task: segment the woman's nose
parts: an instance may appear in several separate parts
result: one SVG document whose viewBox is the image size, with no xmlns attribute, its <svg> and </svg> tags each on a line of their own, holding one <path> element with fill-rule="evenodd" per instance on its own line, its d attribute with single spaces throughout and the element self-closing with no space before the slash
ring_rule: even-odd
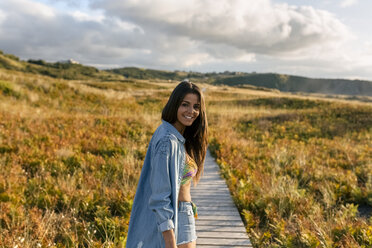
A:
<svg viewBox="0 0 372 248">
<path fill-rule="evenodd" d="M 194 111 L 194 108 L 191 106 L 188 107 L 188 112 L 191 113 L 195 112 Z"/>
</svg>

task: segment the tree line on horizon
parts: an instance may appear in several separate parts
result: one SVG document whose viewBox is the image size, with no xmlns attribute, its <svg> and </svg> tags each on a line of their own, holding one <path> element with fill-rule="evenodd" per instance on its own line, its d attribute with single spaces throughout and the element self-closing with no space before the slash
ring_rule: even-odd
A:
<svg viewBox="0 0 372 248">
<path fill-rule="evenodd" d="M 17 56 L 10 54 L 4 54 L 0 49 L 0 68 L 45 75 L 57 78 L 61 78 L 69 80 L 79 80 L 91 78 L 98 80 L 113 81 L 118 81 L 132 79 L 149 79 L 172 80 L 179 81 L 186 78 L 200 82 L 218 85 L 225 85 L 237 87 L 245 87 L 250 86 L 262 89 L 275 89 L 285 92 L 297 92 L 346 95 L 351 96 L 372 96 L 372 81 L 340 79 L 310 78 L 306 77 L 274 73 L 238 72 L 225 71 L 223 72 L 211 72 L 207 73 L 188 71 L 171 71 L 129 67 L 101 70 L 91 66 L 61 62 L 57 62 L 53 63 L 42 60 L 29 59 L 28 61 L 21 61 Z"/>
</svg>

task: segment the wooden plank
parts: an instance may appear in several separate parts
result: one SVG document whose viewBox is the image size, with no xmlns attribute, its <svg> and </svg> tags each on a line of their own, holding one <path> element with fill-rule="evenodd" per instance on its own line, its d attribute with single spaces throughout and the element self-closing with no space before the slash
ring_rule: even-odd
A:
<svg viewBox="0 0 372 248">
<path fill-rule="evenodd" d="M 193 197 L 195 193 L 196 197 L 199 193 L 199 195 L 212 196 L 224 196 L 232 198 L 228 189 L 219 188 L 221 189 L 216 188 L 212 189 L 209 189 L 205 188 L 207 189 L 202 189 L 198 191 L 191 191 L 191 194 Z"/>
<path fill-rule="evenodd" d="M 215 216 L 215 215 L 219 216 L 223 215 L 224 216 L 238 216 L 240 218 L 238 211 L 222 210 L 223 211 L 219 210 L 212 211 L 206 210 L 202 210 L 198 208 L 198 214 L 201 216 Z"/>
<path fill-rule="evenodd" d="M 228 215 L 230 216 L 220 215 L 222 216 L 214 215 L 198 215 L 198 220 L 216 220 L 231 221 L 229 220 L 234 221 L 241 221 L 241 217 L 239 216 L 234 216 Z"/>
<path fill-rule="evenodd" d="M 208 176 L 206 177 L 202 176 L 201 180 L 202 180 L 204 181 L 199 181 L 198 185 L 196 186 L 199 186 L 201 184 L 206 184 L 213 183 L 213 180 L 215 180 L 219 182 L 223 182 L 224 184 L 226 183 L 224 178 L 221 177 L 217 175 L 212 175 L 214 176 Z M 226 186 L 225 184 L 224 186 Z"/>
<path fill-rule="evenodd" d="M 219 197 L 230 199 L 232 200 L 233 199 L 228 191 L 229 190 L 218 190 L 214 191 L 210 190 L 203 190 L 195 192 L 191 192 L 192 196 L 192 198 L 195 198 L 199 196 L 211 197 L 215 197 L 214 198 L 218 196 Z"/>
<path fill-rule="evenodd" d="M 212 181 L 212 180 L 207 182 L 205 181 L 199 182 L 196 186 L 192 186 L 192 188 L 197 188 L 202 185 L 219 185 L 222 183 L 218 181 L 220 180 Z"/>
<path fill-rule="evenodd" d="M 224 203 L 233 204 L 235 203 L 231 200 L 233 199 L 225 198 L 210 197 L 207 197 L 203 198 L 192 198 L 192 201 L 197 204 L 197 203 L 202 204 L 202 203 L 206 203 L 210 205 L 212 205 L 218 203 Z"/>
<path fill-rule="evenodd" d="M 221 204 L 221 203 L 226 204 L 233 204 L 233 201 L 230 199 L 216 199 L 216 197 L 213 201 L 213 199 L 201 199 L 203 198 L 195 199 L 194 198 L 191 200 L 197 204 L 198 203 L 200 204 L 205 203 L 210 205 Z"/>
<path fill-rule="evenodd" d="M 203 178 L 203 182 L 207 183 L 206 184 L 210 182 L 219 181 L 222 179 L 218 177 L 205 177 L 207 178 Z M 225 183 L 225 181 L 222 182 Z"/>
<path fill-rule="evenodd" d="M 220 173 L 219 172 L 215 172 L 215 169 L 217 168 L 210 168 L 212 169 L 204 170 L 203 180 L 205 177 L 211 176 L 215 176 L 221 178 L 222 178 Z"/>
<path fill-rule="evenodd" d="M 239 226 L 244 227 L 243 223 L 240 219 L 240 221 L 234 220 L 226 220 L 222 221 L 210 220 L 202 220 L 196 219 L 196 225 L 201 225 L 218 226 Z"/>
<path fill-rule="evenodd" d="M 199 184 L 195 187 L 191 187 L 191 189 L 196 189 L 207 188 L 211 187 L 211 188 L 215 187 L 224 188 L 228 189 L 229 188 L 225 185 L 225 182 L 221 182 L 217 184 L 218 183 L 211 183 L 207 182 L 203 184 Z M 216 182 L 216 180 L 213 180 L 213 182 Z M 200 179 L 203 180 L 205 179 Z"/>
<path fill-rule="evenodd" d="M 199 210 L 212 211 L 234 211 L 238 212 L 234 207 L 236 206 L 212 206 L 214 205 L 209 206 L 201 205 L 197 205 L 197 209 Z"/>
<path fill-rule="evenodd" d="M 197 241 L 197 246 L 200 245 L 204 244 L 209 245 L 220 245 L 222 244 L 226 246 L 227 245 L 235 247 L 237 245 L 248 247 L 250 247 L 252 246 L 251 242 L 247 239 L 236 238 L 234 239 L 228 239 L 210 238 L 198 238 Z"/>
<path fill-rule="evenodd" d="M 194 201 L 201 201 L 199 202 L 206 200 L 204 201 L 214 202 L 218 202 L 222 201 L 229 202 L 233 202 L 232 198 L 230 196 L 226 195 L 225 196 L 215 195 L 211 194 L 213 195 L 201 195 L 193 196 L 192 199 Z"/>
<path fill-rule="evenodd" d="M 195 190 L 191 190 L 191 193 L 192 197 L 205 196 L 214 197 L 218 196 L 222 197 L 226 197 L 232 199 L 232 197 L 228 189 L 218 188 L 210 188 L 212 189 L 204 188 L 206 189 L 201 189 L 197 191 Z"/>
<path fill-rule="evenodd" d="M 227 191 L 228 192 L 229 192 L 228 188 L 226 186 L 218 184 L 214 185 L 198 185 L 197 188 L 191 188 L 191 191 L 209 190 L 216 190 L 214 189 L 220 190 L 222 189 Z"/>
<path fill-rule="evenodd" d="M 204 231 L 200 231 L 197 233 L 197 237 L 200 238 L 216 238 L 233 239 L 237 239 L 235 238 L 241 239 L 245 239 L 247 238 L 247 234 L 244 232 L 218 232 Z"/>
<path fill-rule="evenodd" d="M 220 194 L 212 195 L 214 194 L 210 195 L 202 194 L 199 193 L 192 196 L 192 199 L 193 201 L 196 200 L 208 199 L 212 201 L 218 201 L 222 200 L 229 201 L 233 202 L 233 200 L 230 196 L 226 195 L 218 195 Z"/>
<path fill-rule="evenodd" d="M 193 196 L 194 193 L 207 194 L 213 195 L 214 194 L 221 194 L 230 195 L 230 193 L 228 189 L 220 188 L 209 188 L 211 189 L 206 188 L 205 189 L 201 189 L 197 191 L 191 190 L 191 195 Z"/>
<path fill-rule="evenodd" d="M 203 178 L 200 180 L 206 180 L 204 181 L 199 183 L 194 187 L 195 186 L 191 187 L 197 189 L 204 186 L 216 186 L 214 185 L 222 186 L 226 188 L 228 188 L 225 184 L 226 182 L 225 181 L 221 182 L 221 179 L 213 179 L 215 180 L 210 179 L 208 180 Z"/>
<path fill-rule="evenodd" d="M 223 193 L 230 194 L 230 193 L 229 189 L 224 187 L 218 186 L 209 186 L 205 187 L 201 187 L 197 190 L 191 189 L 191 193 L 196 192 L 205 192 L 214 193 L 212 192 L 219 193 Z"/>
<path fill-rule="evenodd" d="M 200 248 L 200 247 L 203 248 L 227 248 L 231 247 L 238 248 L 242 248 L 253 247 L 251 246 L 241 246 L 231 245 L 233 246 L 229 245 L 201 245 L 199 243 L 197 247 Z"/>
<path fill-rule="evenodd" d="M 197 205 L 195 206 L 199 206 L 203 204 L 201 203 L 207 204 L 211 204 L 212 206 L 227 207 L 232 207 L 236 206 L 232 203 L 234 202 L 216 202 L 210 203 L 210 201 L 205 201 L 201 202 L 199 201 L 195 201 L 193 202 Z"/>
<path fill-rule="evenodd" d="M 200 184 L 195 187 L 191 187 L 191 190 L 195 190 L 198 191 L 204 189 L 212 189 L 216 188 L 221 189 L 221 188 L 225 189 L 229 191 L 229 188 L 224 185 L 222 185 L 226 182 L 223 182 L 223 184 L 221 183 L 209 184 L 209 183 L 204 184 Z"/>
<path fill-rule="evenodd" d="M 204 173 L 203 178 L 202 176 L 203 180 L 208 178 L 212 178 L 223 179 L 223 177 L 221 177 L 220 173 L 209 171 L 204 171 L 207 173 Z"/>
<path fill-rule="evenodd" d="M 227 197 L 227 196 L 231 198 L 231 196 L 226 194 L 227 193 L 221 192 L 216 192 L 200 191 L 195 191 L 197 192 L 193 192 L 192 196 L 193 198 L 198 197 L 206 197 L 211 196 L 215 197 L 219 196 L 223 197 Z"/>
<path fill-rule="evenodd" d="M 198 218 L 196 219 L 197 243 L 197 247 L 206 248 L 211 247 L 215 248 L 222 247 L 233 247 L 235 248 L 252 247 L 251 243 L 248 237 L 243 223 L 239 213 L 237 210 L 224 178 L 220 175 L 218 165 L 216 164 L 208 151 L 205 165 L 204 174 L 196 187 L 191 187 L 191 191 L 192 201 L 198 206 Z"/>
<path fill-rule="evenodd" d="M 198 212 L 199 210 L 212 211 L 210 212 L 215 211 L 227 211 L 238 212 L 234 207 L 236 206 L 209 206 L 201 205 L 197 205 Z"/>
<path fill-rule="evenodd" d="M 227 211 L 219 211 L 215 213 L 214 212 L 216 211 L 212 211 L 206 214 L 204 210 L 199 210 L 198 208 L 198 219 L 199 219 L 203 217 L 210 219 L 212 215 L 213 216 L 223 216 L 230 217 L 234 219 L 238 219 L 241 220 L 241 216 L 240 216 L 239 212 L 235 211 L 230 213 L 227 213 Z M 223 214 L 220 214 L 221 213 Z"/>
<path fill-rule="evenodd" d="M 196 225 L 196 229 L 197 233 L 202 232 L 207 232 L 205 231 L 213 232 L 211 231 L 220 232 L 233 233 L 237 232 L 246 233 L 245 227 L 239 226 L 209 226 L 199 225 L 200 224 Z"/>
<path fill-rule="evenodd" d="M 199 192 L 204 194 L 207 194 L 208 193 L 212 195 L 213 194 L 226 194 L 230 195 L 230 193 L 228 189 L 222 188 L 204 188 L 206 189 L 201 189 L 197 191 L 191 190 L 191 194 L 192 196 L 194 192 L 196 192 L 194 193 Z"/>
<path fill-rule="evenodd" d="M 197 191 L 191 190 L 191 194 L 193 195 L 194 193 L 207 194 L 211 195 L 216 194 L 221 194 L 230 195 L 230 193 L 228 189 L 220 188 L 212 188 L 214 189 L 210 188 L 211 189 L 206 188 L 205 189 L 201 189 Z"/>
</svg>

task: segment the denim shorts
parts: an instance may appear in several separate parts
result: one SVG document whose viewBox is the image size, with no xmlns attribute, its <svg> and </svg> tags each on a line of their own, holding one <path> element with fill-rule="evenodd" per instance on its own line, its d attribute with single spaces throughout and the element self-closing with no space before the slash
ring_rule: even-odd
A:
<svg viewBox="0 0 372 248">
<path fill-rule="evenodd" d="M 178 207 L 178 228 L 177 241 L 177 245 L 188 243 L 193 241 L 197 239 L 195 225 L 195 220 L 191 202 L 184 202 L 180 201 Z"/>
</svg>

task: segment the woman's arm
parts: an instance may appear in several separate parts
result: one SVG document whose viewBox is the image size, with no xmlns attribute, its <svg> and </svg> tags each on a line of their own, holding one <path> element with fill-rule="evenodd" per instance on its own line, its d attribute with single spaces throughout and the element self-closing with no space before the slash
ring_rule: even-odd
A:
<svg viewBox="0 0 372 248">
<path fill-rule="evenodd" d="M 155 144 L 154 150 L 152 154 L 154 155 L 151 160 L 151 167 L 150 181 L 151 189 L 152 193 L 149 199 L 149 207 L 155 214 L 159 230 L 163 233 L 163 236 L 166 242 L 171 245 L 174 240 L 175 244 L 174 225 L 173 219 L 174 215 L 173 206 L 171 201 L 172 191 L 171 176 L 170 174 L 171 170 L 170 165 L 172 147 L 171 141 L 166 137 L 161 140 Z M 174 247 L 172 246 L 166 246 L 169 247 Z"/>
<path fill-rule="evenodd" d="M 178 247 L 176 245 L 175 235 L 173 229 L 168 230 L 163 232 L 163 236 L 165 241 L 165 248 L 174 248 Z"/>
</svg>

